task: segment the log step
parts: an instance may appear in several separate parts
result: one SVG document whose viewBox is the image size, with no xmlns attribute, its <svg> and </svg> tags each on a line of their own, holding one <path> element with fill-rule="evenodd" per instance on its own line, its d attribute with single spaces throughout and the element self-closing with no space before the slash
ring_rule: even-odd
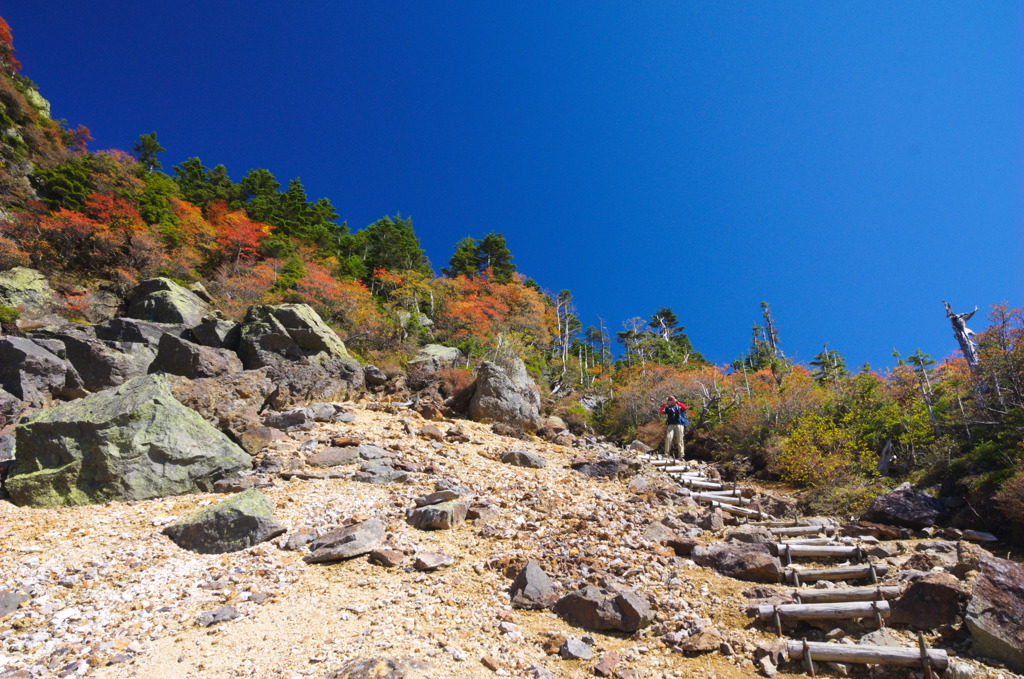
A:
<svg viewBox="0 0 1024 679">
<path fill-rule="evenodd" d="M 711 508 L 718 508 L 728 513 L 738 516 L 750 518 L 753 517 L 761 519 L 772 517 L 759 510 L 755 510 L 731 504 L 723 503 L 717 500 L 704 500 Z"/>
<path fill-rule="evenodd" d="M 866 564 L 862 565 L 833 568 L 813 569 L 804 569 L 790 568 L 785 570 L 785 578 L 786 582 L 792 582 L 798 586 L 804 582 L 812 582 L 820 580 L 828 580 L 833 581 L 868 578 L 876 581 L 884 576 L 888 571 L 889 566 L 885 564 Z"/>
<path fill-rule="evenodd" d="M 772 548 L 776 555 L 787 560 L 786 564 L 790 563 L 792 558 L 805 558 L 809 557 L 826 558 L 850 558 L 859 561 L 863 559 L 863 550 L 857 545 L 850 546 L 846 545 L 814 545 L 786 543 L 775 543 Z"/>
<path fill-rule="evenodd" d="M 769 527 L 769 529 L 774 535 L 779 536 L 814 535 L 821 533 L 828 535 L 835 532 L 834 526 L 806 525 L 807 526 Z"/>
<path fill-rule="evenodd" d="M 932 669 L 945 670 L 949 664 L 946 650 L 936 649 L 879 647 L 839 644 L 823 642 L 789 641 L 787 647 L 789 658 L 793 660 L 803 659 L 807 650 L 815 661 L 882 665 L 920 668 L 926 661 Z"/>
<path fill-rule="evenodd" d="M 825 589 L 809 588 L 795 589 L 791 593 L 801 603 L 832 603 L 836 602 L 892 600 L 899 596 L 900 586 L 876 586 L 869 587 Z"/>
<path fill-rule="evenodd" d="M 723 489 L 723 485 L 721 483 L 691 478 L 681 478 L 673 475 L 672 478 L 683 486 L 694 488 L 710 490 L 719 490 Z"/>
<path fill-rule="evenodd" d="M 751 499 L 740 497 L 731 497 L 697 492 L 691 494 L 691 497 L 700 502 L 717 502 L 732 505 L 746 505 L 751 503 Z"/>
<path fill-rule="evenodd" d="M 763 621 L 772 620 L 777 613 L 782 621 L 815 620 L 846 619 L 857 619 L 871 617 L 888 618 L 890 613 L 890 607 L 887 601 L 874 601 L 808 603 L 758 606 L 758 617 Z"/>
</svg>

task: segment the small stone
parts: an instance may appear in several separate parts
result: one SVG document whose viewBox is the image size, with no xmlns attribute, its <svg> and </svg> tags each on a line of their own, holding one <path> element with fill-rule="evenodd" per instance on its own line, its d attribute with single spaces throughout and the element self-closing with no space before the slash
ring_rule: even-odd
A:
<svg viewBox="0 0 1024 679">
<path fill-rule="evenodd" d="M 589 660 L 592 656 L 592 648 L 581 640 L 576 638 L 568 638 L 559 650 L 559 654 L 563 659 L 578 660 Z"/>
<path fill-rule="evenodd" d="M 501 666 L 498 660 L 490 656 L 485 656 L 481 659 L 481 663 L 488 669 L 496 672 Z"/>
<path fill-rule="evenodd" d="M 454 563 L 454 557 L 450 555 L 440 552 L 418 552 L 415 559 L 414 568 L 419 571 L 431 571 L 450 566 Z"/>
<path fill-rule="evenodd" d="M 373 564 L 389 568 L 401 565 L 406 559 L 405 553 L 399 550 L 391 549 L 378 549 L 370 552 L 369 557 L 369 562 Z"/>
<path fill-rule="evenodd" d="M 241 617 L 241 614 L 232 606 L 222 606 L 212 611 L 208 611 L 201 614 L 197 619 L 197 624 L 201 626 L 208 627 L 215 624 L 231 620 Z M 127 650 L 133 650 L 130 644 Z"/>
<path fill-rule="evenodd" d="M 756 661 L 756 664 L 761 671 L 766 677 L 773 678 L 777 676 L 778 672 L 777 667 L 768 656 L 764 656 Z"/>
<path fill-rule="evenodd" d="M 613 651 L 604 655 L 594 667 L 594 671 L 597 676 L 604 677 L 612 676 L 620 661 L 620 655 Z"/>
</svg>

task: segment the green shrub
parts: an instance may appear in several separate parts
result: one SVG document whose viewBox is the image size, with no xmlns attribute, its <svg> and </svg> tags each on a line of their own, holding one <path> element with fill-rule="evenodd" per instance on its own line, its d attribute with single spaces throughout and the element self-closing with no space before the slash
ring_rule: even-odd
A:
<svg viewBox="0 0 1024 679">
<path fill-rule="evenodd" d="M 14 325 L 20 319 L 20 310 L 6 306 L 0 306 L 0 325 Z"/>
</svg>

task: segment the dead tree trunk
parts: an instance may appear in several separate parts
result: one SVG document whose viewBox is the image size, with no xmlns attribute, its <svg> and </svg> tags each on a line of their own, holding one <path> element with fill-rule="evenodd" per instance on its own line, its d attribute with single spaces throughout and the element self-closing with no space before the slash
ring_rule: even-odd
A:
<svg viewBox="0 0 1024 679">
<path fill-rule="evenodd" d="M 949 318 L 953 329 L 954 335 L 958 342 L 964 355 L 972 374 L 978 375 L 978 359 L 976 346 L 971 337 L 974 333 L 966 327 L 966 322 L 971 319 L 978 309 L 977 307 L 970 313 L 955 314 L 947 301 L 943 300 L 946 310 L 947 317 Z"/>
</svg>

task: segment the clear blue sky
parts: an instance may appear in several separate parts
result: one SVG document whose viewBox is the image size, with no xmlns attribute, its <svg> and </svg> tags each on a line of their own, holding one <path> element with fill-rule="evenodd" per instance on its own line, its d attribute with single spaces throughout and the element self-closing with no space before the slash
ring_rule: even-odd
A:
<svg viewBox="0 0 1024 679">
<path fill-rule="evenodd" d="M 571 288 L 585 326 L 604 318 L 614 333 L 625 319 L 669 307 L 679 315 L 697 349 L 719 364 L 744 352 L 762 299 L 771 302 L 786 353 L 806 362 L 828 341 L 852 365 L 891 366 L 891 347 L 946 357 L 956 349 L 940 300 L 960 311 L 1001 301 L 1024 305 L 1024 6 L 1017 2 L 781 3 L 747 2 L 311 2 L 220 1 L 48 3 L 12 0 L 0 10 L 12 27 L 18 55 L 59 118 L 91 128 L 94 148 L 130 148 L 140 133 L 155 131 L 166 149 L 165 170 L 193 155 L 209 166 L 223 162 L 236 181 L 250 168 L 266 167 L 283 182 L 300 176 L 311 198 L 328 197 L 351 227 L 360 228 L 386 214 L 409 215 L 436 269 L 446 264 L 459 237 L 504 232 L 520 270 L 552 292 Z"/>
</svg>

